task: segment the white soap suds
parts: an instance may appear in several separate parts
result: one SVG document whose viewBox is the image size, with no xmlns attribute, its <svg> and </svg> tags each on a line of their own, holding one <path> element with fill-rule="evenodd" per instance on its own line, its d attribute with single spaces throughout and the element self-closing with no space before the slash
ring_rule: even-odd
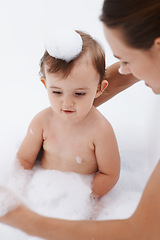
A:
<svg viewBox="0 0 160 240">
<path fill-rule="evenodd" d="M 77 156 L 76 158 L 76 162 L 79 164 L 83 163 L 82 162 L 82 161 L 81 157 Z"/>
<path fill-rule="evenodd" d="M 0 186 L 0 216 L 4 216 L 5 215 L 9 212 L 15 209 L 21 204 L 22 204 L 21 200 L 17 197 L 15 195 L 11 190 L 4 187 Z"/>
<path fill-rule="evenodd" d="M 62 28 L 59 30 L 51 31 L 48 33 L 46 33 L 45 45 L 46 49 L 50 56 L 54 57 L 55 58 L 64 60 L 67 62 L 69 62 L 75 58 L 80 54 L 82 50 L 83 42 L 81 36 L 74 30 L 66 27 L 65 29 L 63 28 Z"/>
<path fill-rule="evenodd" d="M 32 129 L 31 130 L 31 127 L 29 131 L 31 135 L 34 135 L 34 133 Z"/>
</svg>

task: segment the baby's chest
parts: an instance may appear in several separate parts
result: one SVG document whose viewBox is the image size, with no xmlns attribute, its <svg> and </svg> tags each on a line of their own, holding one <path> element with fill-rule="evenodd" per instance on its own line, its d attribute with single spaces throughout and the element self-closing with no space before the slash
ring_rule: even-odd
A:
<svg viewBox="0 0 160 240">
<path fill-rule="evenodd" d="M 81 156 L 90 155 L 94 154 L 94 146 L 91 139 L 88 137 L 83 138 L 80 136 L 76 136 L 71 138 L 63 137 L 64 136 L 59 137 L 49 136 L 43 143 L 43 145 L 44 151 L 49 152 L 53 154 L 55 153 L 56 154 L 59 156 L 70 156 L 68 157 L 77 156 Z"/>
<path fill-rule="evenodd" d="M 77 137 L 71 138 L 73 139 L 63 137 L 61 138 L 57 138 L 51 137 L 45 140 L 43 146 L 45 152 L 48 157 L 52 163 L 54 167 L 54 165 L 59 165 L 63 166 L 64 170 L 67 169 L 71 169 L 71 171 L 86 173 L 96 172 L 97 168 L 97 163 L 93 143 L 89 136 L 84 138 L 76 136 Z"/>
</svg>

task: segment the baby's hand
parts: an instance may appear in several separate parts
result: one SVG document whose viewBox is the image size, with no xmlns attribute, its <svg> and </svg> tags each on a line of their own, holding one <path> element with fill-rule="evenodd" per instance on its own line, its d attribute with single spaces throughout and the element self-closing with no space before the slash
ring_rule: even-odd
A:
<svg viewBox="0 0 160 240">
<path fill-rule="evenodd" d="M 22 205 L 22 201 L 9 189 L 6 188 L 2 186 L 0 186 L 0 217 L 4 216 L 9 212 L 15 209 L 19 206 Z"/>
<path fill-rule="evenodd" d="M 99 196 L 92 192 L 90 195 L 90 200 L 92 201 L 100 199 L 99 198 Z"/>
<path fill-rule="evenodd" d="M 102 202 L 100 197 L 92 192 L 90 195 L 90 197 L 92 208 L 92 213 L 90 219 L 91 220 L 97 220 L 97 219 L 99 215 L 103 209 L 104 207 L 103 202 Z"/>
</svg>

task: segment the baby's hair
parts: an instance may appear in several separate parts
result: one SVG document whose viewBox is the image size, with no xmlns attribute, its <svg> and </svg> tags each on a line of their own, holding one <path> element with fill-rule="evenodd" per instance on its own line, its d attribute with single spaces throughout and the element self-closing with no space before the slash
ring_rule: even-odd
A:
<svg viewBox="0 0 160 240">
<path fill-rule="evenodd" d="M 99 42 L 94 39 L 88 34 L 81 31 L 75 31 L 81 36 L 83 43 L 82 50 L 80 54 L 74 59 L 69 62 L 65 62 L 67 61 L 61 59 L 57 59 L 49 55 L 49 54 L 46 50 L 40 61 L 40 72 L 39 72 L 41 76 L 46 77 L 45 74 L 45 70 L 49 73 L 56 73 L 61 75 L 66 78 L 71 72 L 75 64 L 84 54 L 88 53 L 90 54 L 93 66 L 100 76 L 100 80 L 99 82 L 101 83 L 104 77 L 105 73 L 105 53 L 102 47 Z"/>
</svg>

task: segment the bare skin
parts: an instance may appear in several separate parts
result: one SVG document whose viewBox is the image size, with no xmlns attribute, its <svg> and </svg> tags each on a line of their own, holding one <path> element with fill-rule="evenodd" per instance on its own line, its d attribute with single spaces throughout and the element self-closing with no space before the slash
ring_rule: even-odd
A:
<svg viewBox="0 0 160 240">
<path fill-rule="evenodd" d="M 113 64 L 106 69 L 106 78 L 108 82 L 108 86 L 103 93 L 103 94 L 94 100 L 94 106 L 96 106 L 96 107 L 102 104 L 110 99 L 119 93 L 128 88 L 139 81 L 140 80 L 131 74 L 124 75 L 120 74 L 117 70 L 118 70 L 120 66 L 120 62 L 117 62 Z"/>
<path fill-rule="evenodd" d="M 37 114 L 30 123 L 27 134 L 18 151 L 17 157 L 21 164 L 26 169 L 32 169 L 32 168 L 42 145 L 43 151 L 41 159 L 41 166 L 45 169 L 53 169 L 61 171 L 68 171 L 83 174 L 88 174 L 97 173 L 93 181 L 93 193 L 99 197 L 102 196 L 112 189 L 118 180 L 120 171 L 120 158 L 116 138 L 111 125 L 107 120 L 93 105 L 94 98 L 98 97 L 107 86 L 107 81 L 103 81 L 100 89 L 99 80 L 99 76 L 91 63 L 90 56 L 86 55 L 76 63 L 70 75 L 66 78 L 60 76 L 56 74 L 46 72 L 46 78 L 41 79 L 47 90 L 51 106 Z"/>
<path fill-rule="evenodd" d="M 134 214 L 128 219 L 123 220 L 101 221 L 70 221 L 48 218 L 38 215 L 21 205 L 20 207 L 5 216 L 0 221 L 20 229 L 28 233 L 28 234 L 42 237 L 46 239 L 59 240 L 65 239 L 66 240 L 92 240 L 135 240 L 160 240 L 160 193 L 159 189 L 160 181 L 160 161 L 159 161 L 145 188 L 139 204 Z M 119 58 L 123 73 L 133 73 L 137 78 L 145 80 L 147 85 L 151 87 L 154 92 L 160 94 L 160 82 L 159 78 L 160 74 L 160 37 L 155 40 L 152 48 L 146 52 L 133 49 L 127 46 L 119 29 L 106 29 L 105 34 L 106 38 L 110 45 L 114 55 Z M 109 94 L 105 90 L 105 94 L 95 101 L 95 107 L 101 104 L 118 93 L 135 83 L 137 80 L 130 74 L 130 79 L 124 82 L 123 81 L 123 76 L 116 84 L 116 79 L 109 81 L 110 89 Z M 117 67 L 114 65 L 113 74 L 118 77 L 120 76 L 117 71 Z"/>
<path fill-rule="evenodd" d="M 125 240 L 131 239 L 143 240 L 143 239 L 147 240 L 153 239 L 157 240 L 158 233 L 156 231 L 154 232 L 155 236 L 154 238 L 146 238 L 146 233 L 143 237 L 143 235 L 146 231 L 152 233 L 152 226 L 154 225 L 154 221 L 158 221 L 159 225 L 160 218 L 157 218 L 152 222 L 150 218 L 146 218 L 147 215 L 141 216 L 141 220 L 139 225 L 139 216 L 143 213 L 147 212 L 150 207 L 150 203 L 152 199 L 151 191 L 155 196 L 156 194 L 155 202 L 160 200 L 160 194 L 156 195 L 157 190 L 157 182 L 160 181 L 160 177 L 157 173 L 160 167 L 160 162 L 157 167 L 150 180 L 145 189 L 144 194 L 137 209 L 132 217 L 128 219 L 122 220 L 100 221 L 70 221 L 50 218 L 42 216 L 30 210 L 23 205 L 21 205 L 16 209 L 9 213 L 5 216 L 0 218 L 0 221 L 13 227 L 18 228 L 30 235 L 37 236 L 47 239 L 51 240 L 75 240 L 80 239 L 87 240 L 95 239 Z M 129 76 L 128 84 L 123 85 L 122 86 L 123 80 L 118 88 L 119 89 L 125 89 L 127 85 L 131 86 L 133 84 L 137 81 L 133 76 Z M 120 75 L 117 71 L 116 67 L 119 68 L 119 64 L 115 64 L 113 67 L 113 71 L 117 75 L 123 79 L 124 75 Z M 151 216 L 155 217 L 155 212 L 151 212 Z M 158 212 L 155 207 L 155 211 L 160 213 L 160 207 L 158 207 Z M 110 81 L 110 88 L 114 81 Z M 107 98 L 109 98 L 109 94 L 108 92 Z M 147 230 L 145 228 L 147 222 Z M 141 227 L 143 227 L 143 231 L 141 231 Z M 112 93 L 110 97 L 114 96 Z"/>
</svg>

